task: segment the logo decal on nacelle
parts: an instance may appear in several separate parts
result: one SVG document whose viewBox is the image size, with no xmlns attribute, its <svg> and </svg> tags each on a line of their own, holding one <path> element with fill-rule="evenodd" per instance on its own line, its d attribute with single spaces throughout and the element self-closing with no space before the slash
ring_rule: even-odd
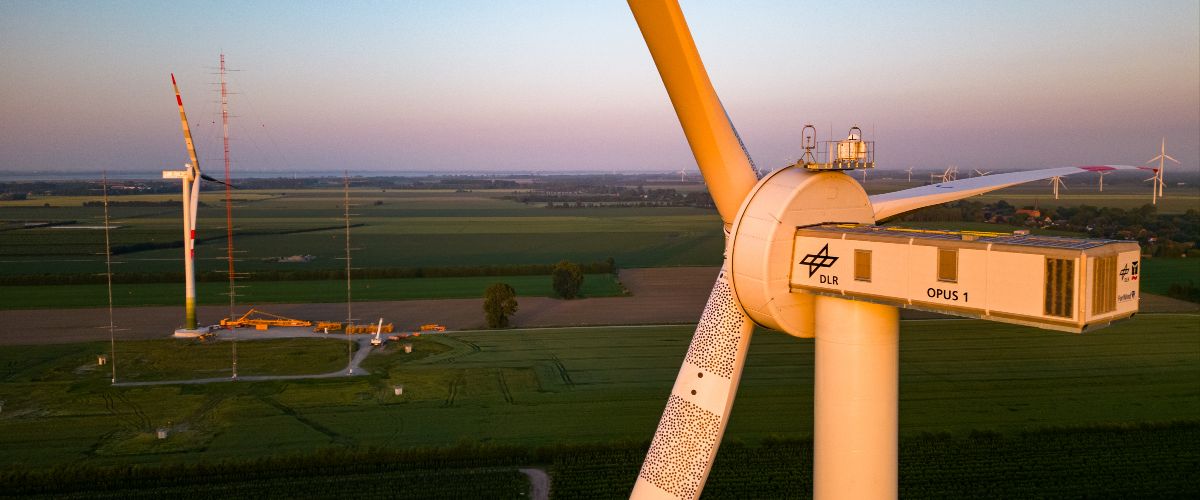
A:
<svg viewBox="0 0 1200 500">
<path fill-rule="evenodd" d="M 817 271 L 823 268 L 830 267 L 840 258 L 829 255 L 828 243 L 816 254 L 808 254 L 798 263 L 808 266 L 809 274 L 810 279 Z"/>
</svg>

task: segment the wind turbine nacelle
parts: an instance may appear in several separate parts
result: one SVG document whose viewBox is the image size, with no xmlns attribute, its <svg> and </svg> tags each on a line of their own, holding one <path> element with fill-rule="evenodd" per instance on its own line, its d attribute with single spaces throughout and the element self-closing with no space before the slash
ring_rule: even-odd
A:
<svg viewBox="0 0 1200 500">
<path fill-rule="evenodd" d="M 1092 330 L 1136 314 L 1139 305 L 1140 249 L 1137 242 L 988 233 L 918 230 L 867 225 L 825 225 L 796 228 L 792 290 L 946 314 L 1076 333 Z"/>
<path fill-rule="evenodd" d="M 727 250 L 730 262 L 732 287 L 737 300 L 747 314 L 756 324 L 803 338 L 814 338 L 813 294 L 791 291 L 790 282 L 795 234 L 798 227 L 830 223 L 874 223 L 874 213 L 867 194 L 857 182 L 843 172 L 818 172 L 793 166 L 789 166 L 771 173 L 758 182 L 744 201 L 733 224 Z"/>
</svg>

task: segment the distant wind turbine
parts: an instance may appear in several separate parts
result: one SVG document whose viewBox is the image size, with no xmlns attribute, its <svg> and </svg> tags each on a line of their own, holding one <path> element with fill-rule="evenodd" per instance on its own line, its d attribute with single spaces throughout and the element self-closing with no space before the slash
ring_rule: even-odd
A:
<svg viewBox="0 0 1200 500">
<path fill-rule="evenodd" d="M 911 183 L 912 181 L 912 177 L 913 167 L 910 166 L 906 171 L 907 175 L 907 182 Z"/>
<path fill-rule="evenodd" d="M 947 168 L 940 176 L 936 174 L 931 174 L 931 176 L 935 178 L 939 178 L 942 183 L 953 181 L 957 179 L 957 174 L 958 170 L 956 166 L 951 165 L 947 167 Z"/>
<path fill-rule="evenodd" d="M 1161 190 L 1162 175 L 1160 170 L 1155 169 L 1152 177 L 1143 181 L 1144 182 L 1152 182 L 1152 204 L 1156 205 L 1158 196 L 1160 196 Z"/>
<path fill-rule="evenodd" d="M 1163 197 L 1163 176 L 1165 169 L 1165 160 L 1169 160 L 1177 164 L 1181 162 L 1166 154 L 1165 149 L 1165 136 L 1162 140 L 1160 148 L 1160 154 L 1146 162 L 1148 164 L 1152 163 L 1157 160 L 1159 162 L 1159 166 L 1156 171 L 1156 175 L 1158 179 L 1156 197 Z"/>
<path fill-rule="evenodd" d="M 1098 172 L 1099 176 L 1099 191 L 1103 193 L 1103 180 L 1104 176 L 1111 172 L 1104 171 Z"/>
<path fill-rule="evenodd" d="M 993 172 L 994 171 L 982 171 L 979 169 L 974 169 L 974 173 L 979 176 L 984 176 L 989 174 Z"/>
<path fill-rule="evenodd" d="M 1059 199 L 1059 188 L 1067 189 L 1065 183 L 1060 176 L 1051 177 L 1050 182 L 1053 188 L 1053 193 L 1056 200 Z"/>
</svg>

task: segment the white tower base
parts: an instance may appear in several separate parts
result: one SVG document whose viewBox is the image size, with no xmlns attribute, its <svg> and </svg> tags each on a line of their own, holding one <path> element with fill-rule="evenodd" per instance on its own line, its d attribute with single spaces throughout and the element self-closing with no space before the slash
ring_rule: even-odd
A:
<svg viewBox="0 0 1200 500">
<path fill-rule="evenodd" d="M 814 461 L 814 499 L 895 499 L 898 493 L 898 354 L 899 334 L 898 309 L 894 307 L 817 295 L 815 302 Z"/>
</svg>

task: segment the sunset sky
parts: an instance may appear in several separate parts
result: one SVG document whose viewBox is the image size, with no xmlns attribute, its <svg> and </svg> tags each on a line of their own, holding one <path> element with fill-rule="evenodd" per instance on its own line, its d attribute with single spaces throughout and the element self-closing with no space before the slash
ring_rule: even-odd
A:
<svg viewBox="0 0 1200 500">
<path fill-rule="evenodd" d="M 696 168 L 660 80 L 624 1 L 516 2 L 71 2 L 4 0 L 0 2 L 0 171 L 155 171 L 179 167 L 186 159 L 168 75 L 177 74 L 207 172 L 218 170 L 220 127 L 216 90 L 218 54 L 226 53 L 233 95 L 235 170 L 248 171 L 376 170 L 381 171 L 673 170 Z M 1187 170 L 1200 166 L 1200 1 L 1004 2 L 684 2 L 683 8 L 715 87 L 757 164 L 775 169 L 799 154 L 799 132 L 806 122 L 839 136 L 856 123 L 878 141 L 876 158 L 883 168 L 944 167 L 1003 169 L 1105 163 L 1140 164 L 1157 153 L 1161 137 Z"/>
</svg>

